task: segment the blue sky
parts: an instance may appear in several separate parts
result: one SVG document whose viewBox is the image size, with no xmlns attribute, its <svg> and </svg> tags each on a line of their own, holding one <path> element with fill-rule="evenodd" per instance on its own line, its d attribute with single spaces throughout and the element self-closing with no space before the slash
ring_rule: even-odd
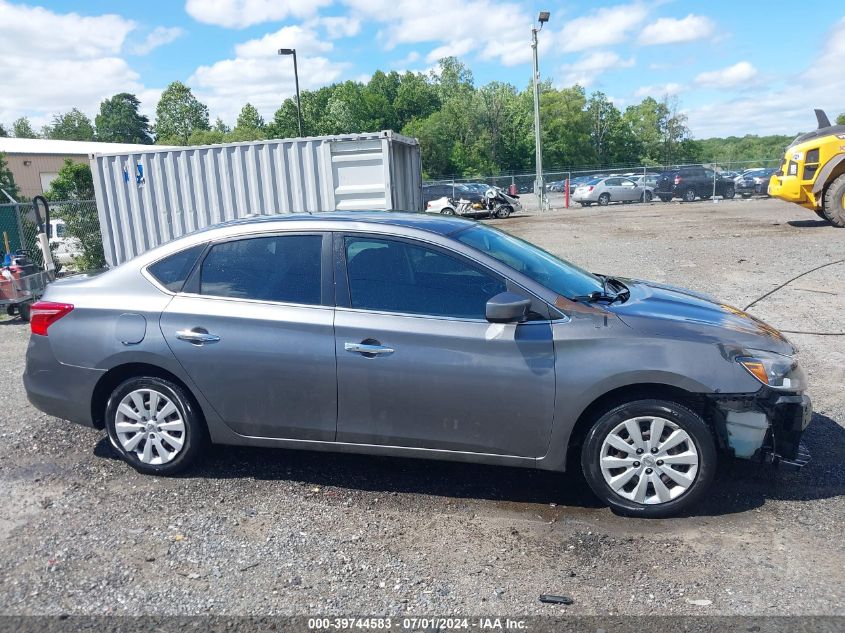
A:
<svg viewBox="0 0 845 633">
<path fill-rule="evenodd" d="M 7 124 L 19 116 L 28 115 L 38 127 L 74 105 L 93 117 L 102 99 L 122 90 L 137 93 L 147 114 L 152 114 L 160 92 L 171 80 L 185 81 L 216 115 L 231 124 L 245 101 L 253 102 L 267 119 L 294 87 L 290 60 L 275 56 L 278 47 L 297 47 L 302 88 L 313 88 L 344 79 L 366 80 L 375 69 L 431 71 L 440 55 L 457 54 L 472 70 L 478 84 L 498 79 L 523 87 L 530 81 L 530 26 L 539 9 L 549 10 L 552 18 L 540 34 L 541 74 L 560 87 L 579 82 L 589 90 L 602 90 L 623 108 L 647 96 L 675 95 L 695 137 L 753 133 L 794 133 L 814 127 L 813 107 L 827 108 L 831 117 L 845 110 L 845 8 L 840 1 L 821 0 L 808 4 L 751 0 L 740 3 L 720 0 L 645 2 L 470 0 L 150 0 L 140 3 L 116 3 L 112 0 L 17 2 L 0 0 L 0 122 Z"/>
</svg>

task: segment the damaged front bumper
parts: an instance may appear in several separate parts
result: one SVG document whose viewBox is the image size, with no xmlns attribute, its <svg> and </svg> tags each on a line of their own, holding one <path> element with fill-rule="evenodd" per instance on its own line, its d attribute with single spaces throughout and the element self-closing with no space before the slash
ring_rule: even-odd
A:
<svg viewBox="0 0 845 633">
<path fill-rule="evenodd" d="M 722 448 L 737 457 L 770 463 L 784 468 L 799 469 L 808 463 L 811 456 L 800 440 L 812 416 L 812 405 L 809 397 L 803 394 L 788 394 L 764 387 L 758 393 L 743 395 L 729 395 L 715 394 L 710 396 L 712 416 L 715 422 Z"/>
</svg>

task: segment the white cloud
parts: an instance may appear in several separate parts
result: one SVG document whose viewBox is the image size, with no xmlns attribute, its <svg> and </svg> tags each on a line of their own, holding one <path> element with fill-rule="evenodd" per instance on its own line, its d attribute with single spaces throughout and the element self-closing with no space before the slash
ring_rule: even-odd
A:
<svg viewBox="0 0 845 633">
<path fill-rule="evenodd" d="M 61 14 L 42 8 L 13 4 L 0 0 L 0 74 L 3 86 L 3 96 L 0 100 L 0 121 L 9 122 L 21 116 L 29 116 L 36 128 L 47 123 L 54 114 L 77 107 L 90 116 L 96 112 L 101 100 L 118 92 L 126 91 L 139 93 L 144 90 L 138 75 L 119 54 L 125 45 L 127 36 L 137 26 L 133 21 L 111 14 L 90 17 L 72 13 Z"/>
<path fill-rule="evenodd" d="M 198 67 L 188 81 L 198 97 L 210 107 L 212 118 L 219 116 L 231 123 L 244 103 L 249 102 L 268 120 L 285 98 L 295 95 L 295 81 L 293 64 L 290 58 L 283 58 L 277 55 L 277 48 L 296 48 L 300 85 L 301 89 L 315 89 L 337 80 L 349 65 L 343 62 L 334 62 L 319 54 L 333 49 L 332 42 L 321 41 L 312 27 L 288 26 L 268 35 L 238 44 L 235 48 L 235 57 Z"/>
<path fill-rule="evenodd" d="M 565 52 L 575 52 L 617 44 L 626 40 L 630 32 L 644 22 L 648 14 L 648 10 L 644 5 L 637 3 L 597 9 L 588 15 L 568 20 L 557 38 L 561 49 Z"/>
<path fill-rule="evenodd" d="M 634 67 L 635 63 L 634 58 L 624 59 L 614 52 L 606 51 L 598 51 L 585 56 L 579 60 L 563 68 L 563 85 L 569 86 L 577 83 L 583 87 L 592 85 L 600 74 L 609 70 Z"/>
<path fill-rule="evenodd" d="M 231 28 L 241 28 L 266 22 L 279 21 L 292 17 L 301 18 L 314 15 L 320 7 L 330 4 L 331 0 L 187 0 L 185 6 L 186 12 L 199 22 Z"/>
<path fill-rule="evenodd" d="M 715 25 L 712 20 L 704 16 L 689 14 L 684 19 L 668 18 L 661 18 L 645 27 L 640 34 L 638 40 L 640 44 L 647 45 L 668 44 L 692 41 L 709 37 L 715 32 Z"/>
<path fill-rule="evenodd" d="M 91 17 L 81 16 L 75 13 L 58 14 L 43 8 L 23 5 L 16 5 L 0 0 L 0 56 L 18 56 L 22 57 L 39 56 L 47 57 L 51 55 L 63 59 L 82 59 L 119 53 L 128 34 L 136 26 L 134 22 L 113 14 Z"/>
<path fill-rule="evenodd" d="M 391 67 L 404 69 L 414 64 L 419 61 L 421 57 L 419 52 L 415 51 L 410 51 L 404 58 L 394 61 L 391 65 Z"/>
<path fill-rule="evenodd" d="M 277 31 L 249 41 L 236 45 L 235 50 L 237 56 L 243 58 L 260 58 L 277 56 L 277 51 L 281 48 L 292 48 L 296 49 L 298 57 L 310 53 L 331 51 L 334 45 L 330 42 L 321 41 L 314 30 L 306 27 L 296 26 L 287 26 Z"/>
<path fill-rule="evenodd" d="M 133 47 L 132 52 L 138 55 L 146 55 L 156 48 L 165 45 L 174 41 L 185 34 L 184 28 L 176 27 L 167 27 L 159 26 L 149 33 L 145 39 L 139 44 Z"/>
<path fill-rule="evenodd" d="M 806 69 L 791 76 L 782 77 L 783 84 L 767 89 L 757 89 L 752 95 L 689 109 L 687 113 L 690 128 L 700 138 L 717 135 L 754 133 L 759 134 L 792 134 L 813 129 L 816 125 L 812 111 L 814 107 L 825 109 L 831 117 L 842 110 L 841 95 L 845 94 L 845 66 L 842 62 L 845 57 L 845 16 L 831 27 L 826 35 L 820 52 Z"/>
<path fill-rule="evenodd" d="M 664 96 L 674 96 L 680 93 L 684 89 L 682 84 L 670 82 L 665 84 L 643 86 L 635 91 L 634 96 L 641 97 L 652 96 L 650 97 L 660 98 Z"/>
<path fill-rule="evenodd" d="M 352 37 L 358 34 L 361 29 L 361 19 L 349 16 L 330 16 L 319 19 L 330 39 L 340 39 L 346 37 Z"/>
<path fill-rule="evenodd" d="M 531 57 L 530 38 L 531 15 L 518 4 L 497 2 L 493 0 L 465 0 L 459 3 L 452 0 L 342 0 L 357 17 L 384 25 L 377 38 L 385 49 L 390 50 L 401 44 L 435 43 L 437 47 L 426 56 L 430 63 L 445 55 L 467 55 L 476 51 L 482 60 L 494 60 L 506 66 L 528 63 Z M 551 43 L 547 41 L 540 45 L 546 47 Z"/>
<path fill-rule="evenodd" d="M 695 80 L 699 85 L 711 87 L 723 88 L 739 86 L 748 82 L 754 78 L 757 74 L 756 68 L 750 63 L 746 61 L 743 61 L 725 68 L 713 71 L 703 72 L 696 76 Z"/>
</svg>

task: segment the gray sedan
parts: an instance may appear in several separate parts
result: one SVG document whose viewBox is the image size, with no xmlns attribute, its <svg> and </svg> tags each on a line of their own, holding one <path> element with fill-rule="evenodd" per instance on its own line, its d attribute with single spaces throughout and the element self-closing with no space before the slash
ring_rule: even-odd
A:
<svg viewBox="0 0 845 633">
<path fill-rule="evenodd" d="M 207 442 L 441 459 L 553 470 L 582 469 L 593 491 L 619 513 L 648 517 L 676 514 L 700 500 L 713 479 L 718 452 L 795 466 L 807 461 L 799 439 L 812 411 L 792 345 L 777 331 L 745 313 L 693 292 L 646 282 L 595 275 L 496 229 L 459 217 L 375 212 L 280 216 L 235 221 L 185 236 L 99 275 L 75 277 L 53 283 L 33 308 L 24 382 L 31 403 L 48 414 L 106 431 L 113 448 L 139 472 L 165 476 L 187 468 L 202 454 Z"/>
<path fill-rule="evenodd" d="M 578 202 L 583 206 L 589 206 L 595 203 L 603 207 L 613 202 L 634 202 L 643 200 L 646 192 L 645 188 L 640 186 L 631 179 L 623 177 L 598 178 L 582 183 L 575 189 L 572 197 L 573 201 Z"/>
</svg>

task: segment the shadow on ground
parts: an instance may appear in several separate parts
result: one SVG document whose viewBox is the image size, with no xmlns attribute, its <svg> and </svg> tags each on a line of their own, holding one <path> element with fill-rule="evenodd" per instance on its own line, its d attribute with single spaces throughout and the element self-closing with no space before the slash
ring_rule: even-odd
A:
<svg viewBox="0 0 845 633">
<path fill-rule="evenodd" d="M 436 497 L 564 506 L 580 508 L 601 508 L 601 504 L 590 492 L 580 474 L 561 473 L 457 463 L 320 452 L 245 447 L 213 446 L 202 463 L 181 477 L 210 479 L 251 478 L 262 480 L 283 480 L 312 485 L 371 492 L 427 495 Z M 804 443 L 815 458 L 800 472 L 794 473 L 743 460 L 722 460 L 709 496 L 691 512 L 690 516 L 713 516 L 743 512 L 762 506 L 768 499 L 791 500 L 809 500 L 838 497 L 845 494 L 845 430 L 834 419 L 816 413 L 804 436 Z M 95 447 L 95 456 L 110 459 L 118 458 L 105 437 Z"/>
</svg>

